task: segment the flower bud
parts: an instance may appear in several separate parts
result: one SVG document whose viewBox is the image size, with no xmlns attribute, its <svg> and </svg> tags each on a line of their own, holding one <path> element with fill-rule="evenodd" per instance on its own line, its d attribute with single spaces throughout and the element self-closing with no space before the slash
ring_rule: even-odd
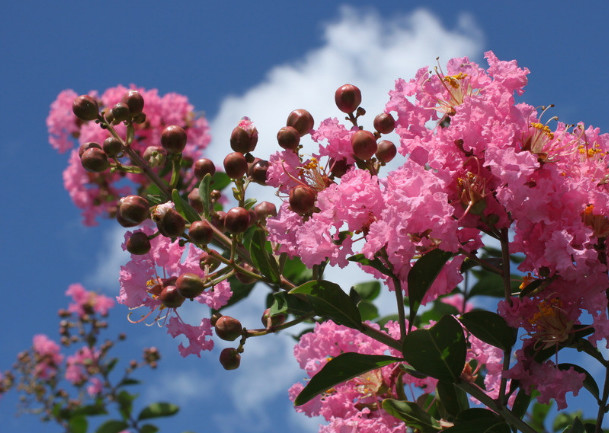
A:
<svg viewBox="0 0 609 433">
<path fill-rule="evenodd" d="M 156 222 L 158 230 L 166 237 L 176 237 L 180 235 L 184 232 L 186 224 L 185 220 L 172 206 L 172 204 L 165 203 L 154 207 L 152 214 L 152 219 Z"/>
<path fill-rule="evenodd" d="M 256 128 L 252 126 L 251 128 L 245 129 L 240 126 L 236 126 L 233 130 L 231 134 L 230 141 L 231 148 L 235 151 L 245 154 L 254 150 L 258 141 L 258 132 Z"/>
<path fill-rule="evenodd" d="M 144 104 L 144 100 L 141 94 L 136 90 L 130 90 L 123 96 L 122 101 L 124 103 L 128 106 L 129 110 L 132 115 L 140 113 L 143 111 Z"/>
<path fill-rule="evenodd" d="M 187 196 L 188 200 L 189 203 L 194 210 L 198 213 L 203 213 L 204 209 L 203 201 L 202 200 L 200 196 L 198 188 L 194 188 Z"/>
<path fill-rule="evenodd" d="M 143 154 L 143 159 L 152 167 L 158 167 L 162 166 L 165 162 L 167 151 L 163 147 L 157 146 L 148 146 L 145 150 Z"/>
<path fill-rule="evenodd" d="M 177 308 L 181 306 L 186 298 L 181 294 L 180 294 L 176 286 L 172 285 L 169 285 L 163 288 L 158 298 L 163 305 L 168 308 Z"/>
<path fill-rule="evenodd" d="M 210 224 L 207 220 L 203 220 L 199 221 L 194 221 L 191 225 L 189 231 L 189 235 L 191 239 L 200 244 L 207 245 L 212 240 L 214 232 Z"/>
<path fill-rule="evenodd" d="M 161 144 L 165 150 L 170 153 L 178 153 L 182 152 L 186 145 L 187 139 L 187 135 L 183 128 L 179 126 L 175 125 L 170 125 L 164 129 L 161 135 Z"/>
<path fill-rule="evenodd" d="M 214 165 L 213 161 L 207 158 L 202 158 L 196 161 L 195 160 L 193 167 L 194 173 L 197 179 L 202 179 L 206 174 L 210 174 L 212 177 L 216 171 L 215 163 Z"/>
<path fill-rule="evenodd" d="M 130 115 L 130 111 L 128 105 L 122 102 L 118 102 L 111 110 L 112 114 L 114 118 L 114 122 L 115 122 L 119 123 L 128 119 L 129 119 Z"/>
<path fill-rule="evenodd" d="M 91 147 L 84 151 L 81 157 L 81 163 L 84 168 L 88 171 L 93 172 L 101 172 L 107 169 L 110 165 L 106 154 L 102 149 L 95 147 Z"/>
<path fill-rule="evenodd" d="M 200 276 L 193 273 L 187 273 L 181 275 L 176 282 L 176 287 L 180 294 L 186 298 L 192 299 L 200 295 L 204 290 L 204 283 Z"/>
<path fill-rule="evenodd" d="M 296 150 L 300 142 L 300 133 L 293 126 L 287 126 L 280 129 L 277 134 L 277 140 L 279 145 L 284 149 Z"/>
<path fill-rule="evenodd" d="M 310 187 L 302 185 L 298 185 L 290 190 L 289 197 L 289 204 L 291 209 L 296 213 L 300 215 L 305 215 L 310 214 L 315 210 L 316 193 L 314 189 Z"/>
<path fill-rule="evenodd" d="M 247 171 L 247 161 L 243 154 L 239 152 L 232 152 L 225 157 L 224 161 L 224 165 L 225 171 L 228 176 L 233 179 L 237 179 L 242 177 Z"/>
<path fill-rule="evenodd" d="M 269 167 L 269 162 L 265 160 L 259 159 L 252 164 L 249 170 L 249 177 L 255 182 L 261 185 L 266 185 L 267 172 Z"/>
<path fill-rule="evenodd" d="M 390 113 L 381 113 L 374 118 L 373 124 L 375 129 L 380 133 L 385 134 L 389 134 L 394 130 L 395 126 L 395 120 Z"/>
<path fill-rule="evenodd" d="M 257 221 L 263 222 L 270 216 L 277 216 L 277 210 L 275 204 L 267 201 L 264 201 L 259 203 L 253 208 Z"/>
<path fill-rule="evenodd" d="M 115 157 L 121 153 L 122 149 L 122 144 L 121 140 L 115 137 L 111 136 L 104 140 L 103 145 L 103 149 L 107 156 L 111 157 Z"/>
<path fill-rule="evenodd" d="M 98 118 L 98 114 L 99 108 L 97 103 L 95 99 L 87 95 L 81 95 L 76 98 L 73 102 L 72 108 L 73 112 L 80 120 L 87 121 L 94 120 Z"/>
<path fill-rule="evenodd" d="M 126 248 L 131 254 L 138 255 L 142 255 L 148 253 L 151 247 L 150 241 L 148 237 L 145 233 L 141 231 L 137 231 L 132 234 L 126 243 Z"/>
<path fill-rule="evenodd" d="M 239 366 L 241 357 L 239 353 L 236 349 L 232 348 L 225 348 L 221 352 L 219 360 L 224 369 L 229 370 L 237 369 Z"/>
<path fill-rule="evenodd" d="M 205 253 L 201 255 L 199 262 L 199 268 L 205 272 L 212 272 L 218 268 L 220 264 L 220 260 L 209 254 Z"/>
<path fill-rule="evenodd" d="M 227 212 L 224 222 L 224 225 L 227 231 L 234 234 L 238 233 L 242 233 L 246 231 L 250 223 L 250 216 L 249 211 L 242 207 L 234 207 Z"/>
<path fill-rule="evenodd" d="M 255 282 L 256 280 L 257 279 L 249 275 L 236 271 L 235 276 L 241 283 L 246 284 L 251 284 Z M 246 270 L 250 272 L 254 271 L 253 267 L 247 263 L 240 263 L 239 266 Z"/>
<path fill-rule="evenodd" d="M 378 148 L 375 154 L 378 160 L 384 163 L 390 162 L 396 156 L 397 152 L 396 146 L 390 141 L 386 140 L 382 140 L 382 141 L 378 143 Z"/>
<path fill-rule="evenodd" d="M 333 176 L 339 178 L 343 176 L 351 167 L 351 165 L 347 164 L 347 163 L 346 159 L 342 159 L 338 160 L 331 159 L 329 163 L 330 167 L 330 171 Z"/>
<path fill-rule="evenodd" d="M 270 308 L 267 308 L 263 313 L 261 320 L 262 324 L 266 329 L 283 324 L 288 317 L 284 314 L 278 314 L 271 316 L 270 312 Z"/>
<path fill-rule="evenodd" d="M 359 106 L 362 100 L 360 88 L 350 84 L 345 84 L 337 89 L 335 93 L 335 102 L 340 111 L 347 113 L 351 113 L 356 110 Z"/>
<path fill-rule="evenodd" d="M 364 130 L 359 130 L 351 136 L 351 142 L 354 154 L 358 158 L 362 160 L 368 160 L 374 155 L 377 150 L 376 138 L 371 132 Z"/>
<path fill-rule="evenodd" d="M 232 317 L 228 316 L 223 316 L 218 318 L 214 326 L 217 336 L 222 339 L 228 341 L 233 341 L 240 337 L 243 329 L 240 321 Z"/>
<path fill-rule="evenodd" d="M 80 145 L 78 150 L 79 158 L 82 158 L 83 153 L 90 148 L 94 148 L 101 149 L 103 148 L 97 143 L 93 142 L 87 142 Z"/>
<path fill-rule="evenodd" d="M 141 196 L 132 195 L 121 198 L 119 202 L 117 214 L 117 219 L 122 226 L 129 227 L 137 226 L 147 219 L 149 214 L 149 205 L 147 200 Z"/>
<path fill-rule="evenodd" d="M 301 137 L 305 135 L 310 132 L 314 125 L 314 120 L 311 114 L 307 110 L 303 109 L 297 109 L 290 113 L 287 119 L 286 125 L 293 127 L 297 130 L 300 136 Z"/>
</svg>

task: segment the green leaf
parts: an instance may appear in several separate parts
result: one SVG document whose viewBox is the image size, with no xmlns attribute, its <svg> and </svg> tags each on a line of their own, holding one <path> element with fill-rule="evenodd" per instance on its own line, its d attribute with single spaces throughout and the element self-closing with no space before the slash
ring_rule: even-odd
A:
<svg viewBox="0 0 609 433">
<path fill-rule="evenodd" d="M 510 433 L 511 431 L 509 427 L 499 416 L 488 410 L 480 408 L 471 408 L 460 413 L 455 420 L 455 425 L 444 431 L 451 433 Z"/>
<path fill-rule="evenodd" d="M 278 292 L 272 294 L 273 302 L 270 308 L 271 317 L 280 314 L 293 314 L 299 316 L 311 313 L 313 309 L 312 305 L 300 296 L 290 294 L 286 292 Z"/>
<path fill-rule="evenodd" d="M 545 427 L 545 422 L 549 412 L 552 406 L 552 403 L 547 404 L 543 404 L 536 401 L 533 406 L 531 415 L 531 419 L 529 423 L 533 428 L 544 431 Z"/>
<path fill-rule="evenodd" d="M 270 248 L 267 249 L 267 245 L 271 246 L 267 242 L 265 232 L 259 229 L 254 232 L 249 246 L 249 250 L 253 264 L 265 276 L 270 279 L 271 282 L 277 284 L 280 280 L 280 276 L 278 266 L 276 260 L 269 251 Z"/>
<path fill-rule="evenodd" d="M 351 288 L 358 293 L 362 300 L 372 301 L 377 298 L 381 290 L 381 286 L 380 282 L 375 280 L 357 284 Z"/>
<path fill-rule="evenodd" d="M 244 201 L 244 205 L 243 206 L 244 208 L 249 210 L 251 208 L 256 204 L 257 200 L 254 198 L 249 198 Z"/>
<path fill-rule="evenodd" d="M 439 322 L 429 329 L 420 329 L 410 332 L 404 339 L 402 352 L 407 362 L 419 372 L 438 379 L 454 382 L 459 378 L 465 363 L 466 345 L 462 327 L 453 316 L 444 316 Z"/>
<path fill-rule="evenodd" d="M 72 412 L 72 415 L 82 415 L 89 416 L 104 415 L 108 413 L 104 404 L 100 399 L 94 404 L 76 407 Z"/>
<path fill-rule="evenodd" d="M 119 393 L 117 397 L 117 401 L 119 405 L 119 411 L 125 420 L 130 418 L 132 410 L 132 405 L 133 401 L 137 398 L 137 394 L 131 394 L 124 390 Z"/>
<path fill-rule="evenodd" d="M 410 323 L 414 323 L 417 312 L 426 293 L 447 261 L 453 256 L 453 253 L 447 252 L 440 249 L 435 249 L 421 257 L 417 261 L 409 272 L 408 277 L 408 293 L 410 309 Z"/>
<path fill-rule="evenodd" d="M 179 406 L 170 403 L 164 402 L 158 402 L 149 405 L 143 409 L 138 416 L 138 420 L 172 416 L 176 414 L 179 410 Z"/>
<path fill-rule="evenodd" d="M 377 318 L 379 314 L 377 307 L 372 303 L 368 301 L 363 300 L 358 303 L 357 307 L 360 313 L 361 319 L 364 321 L 371 321 Z"/>
<path fill-rule="evenodd" d="M 109 373 L 114 369 L 117 364 L 119 360 L 118 358 L 113 358 L 106 364 L 105 369 L 107 373 Z"/>
<path fill-rule="evenodd" d="M 211 208 L 212 202 L 210 196 L 211 189 L 210 186 L 212 177 L 208 172 L 201 181 L 199 185 L 198 191 L 199 197 L 203 203 L 204 217 L 205 219 L 209 220 L 211 215 Z"/>
<path fill-rule="evenodd" d="M 140 433 L 157 433 L 159 430 L 159 428 L 151 424 L 146 424 L 141 427 L 140 428 Z"/>
<path fill-rule="evenodd" d="M 308 383 L 296 398 L 294 404 L 298 406 L 306 403 L 316 396 L 327 391 L 336 385 L 358 376 L 371 370 L 377 369 L 396 362 L 402 361 L 401 359 L 384 355 L 366 355 L 353 352 L 347 352 L 339 355 L 328 362 Z"/>
<path fill-rule="evenodd" d="M 213 188 L 217 190 L 221 190 L 228 186 L 228 185 L 232 183 L 232 179 L 227 175 L 223 172 L 217 171 L 213 176 L 211 179 L 211 185 L 213 185 Z"/>
<path fill-rule="evenodd" d="M 175 205 L 176 211 L 182 215 L 187 221 L 191 223 L 197 221 L 201 219 L 198 213 L 192 207 L 192 206 L 181 197 L 177 189 L 172 190 L 172 200 Z"/>
<path fill-rule="evenodd" d="M 117 420 L 108 420 L 101 425 L 96 431 L 96 433 L 118 433 L 128 428 L 130 426 L 126 422 Z"/>
<path fill-rule="evenodd" d="M 84 415 L 72 416 L 68 421 L 69 429 L 70 433 L 87 433 L 88 423 L 86 418 Z"/>
<path fill-rule="evenodd" d="M 320 281 L 311 281 L 293 289 L 288 293 L 305 295 L 307 300 L 311 303 L 316 314 L 320 316 L 327 316 L 337 323 L 359 330 L 362 328 L 361 317 L 356 305 L 344 291 L 338 285 L 327 281 L 324 280 Z"/>
<path fill-rule="evenodd" d="M 575 411 L 577 412 L 567 414 L 563 412 L 557 414 L 552 424 L 552 430 L 555 432 L 564 430 L 568 427 L 574 422 L 575 418 L 582 417 L 582 410 Z"/>
<path fill-rule="evenodd" d="M 525 415 L 528 408 L 530 404 L 532 397 L 523 390 L 521 389 L 518 393 L 514 402 L 513 406 L 512 411 L 514 415 L 521 419 Z"/>
<path fill-rule="evenodd" d="M 557 365 L 560 370 L 568 370 L 572 368 L 577 372 L 585 375 L 583 386 L 595 397 L 597 401 L 600 401 L 599 388 L 595 380 L 589 372 L 580 366 L 578 365 L 567 363 L 562 363 Z"/>
<path fill-rule="evenodd" d="M 484 310 L 475 310 L 464 314 L 459 319 L 468 330 L 477 338 L 491 345 L 499 348 L 505 351 L 509 351 L 516 342 L 517 334 L 517 330 L 510 327 L 502 317 L 495 313 Z"/>
<path fill-rule="evenodd" d="M 461 412 L 469 408 L 469 404 L 467 396 L 465 392 L 459 388 L 455 387 L 452 383 L 440 380 L 437 384 L 436 389 L 438 398 L 448 413 L 454 417 Z"/>
<path fill-rule="evenodd" d="M 136 385 L 142 383 L 139 380 L 131 378 L 128 378 L 121 380 L 117 386 L 118 387 L 126 386 L 131 385 Z"/>
<path fill-rule="evenodd" d="M 565 429 L 563 433 L 586 433 L 586 429 L 584 425 L 580 420 L 579 418 L 575 418 L 575 419 L 572 425 L 566 429 Z"/>
<path fill-rule="evenodd" d="M 382 403 L 383 409 L 392 416 L 405 421 L 406 425 L 416 429 L 422 433 L 434 433 L 441 430 L 439 423 L 414 402 L 403 401 L 392 399 L 385 399 Z"/>
<path fill-rule="evenodd" d="M 306 267 L 298 257 L 290 258 L 287 257 L 287 254 L 283 253 L 281 256 L 282 267 L 282 272 L 284 276 L 295 284 L 299 285 L 311 280 L 312 278 L 312 271 Z"/>
<path fill-rule="evenodd" d="M 431 308 L 420 315 L 415 321 L 415 325 L 418 329 L 430 323 L 431 321 L 436 322 L 440 320 L 443 316 L 448 315 L 455 315 L 459 314 L 459 310 L 455 307 L 451 305 L 445 303 L 438 299 L 434 301 Z"/>
<path fill-rule="evenodd" d="M 371 260 L 367 258 L 362 254 L 357 254 L 348 258 L 348 260 L 359 263 L 366 266 L 370 266 L 378 270 L 382 273 L 389 276 L 393 275 L 391 271 L 377 258 Z"/>
</svg>

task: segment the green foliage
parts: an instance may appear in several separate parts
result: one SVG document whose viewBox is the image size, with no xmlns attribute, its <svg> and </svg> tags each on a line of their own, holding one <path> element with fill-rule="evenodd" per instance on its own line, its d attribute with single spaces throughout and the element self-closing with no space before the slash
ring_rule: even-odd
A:
<svg viewBox="0 0 609 433">
<path fill-rule="evenodd" d="M 517 334 L 517 330 L 508 326 L 505 320 L 497 314 L 484 310 L 475 310 L 464 314 L 459 319 L 468 330 L 479 339 L 489 344 L 499 348 L 505 351 L 509 351 L 516 342 Z"/>
<path fill-rule="evenodd" d="M 149 405 L 142 409 L 138 416 L 138 420 L 142 420 L 162 417 L 166 417 L 174 415 L 179 411 L 179 407 L 177 405 L 165 402 L 158 402 Z"/>
</svg>

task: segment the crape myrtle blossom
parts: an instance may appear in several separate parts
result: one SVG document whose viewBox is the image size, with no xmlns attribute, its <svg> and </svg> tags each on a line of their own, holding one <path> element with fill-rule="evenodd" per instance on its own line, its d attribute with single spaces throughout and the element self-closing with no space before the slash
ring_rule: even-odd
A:
<svg viewBox="0 0 609 433">
<path fill-rule="evenodd" d="M 80 283 L 74 283 L 69 286 L 65 293 L 67 296 L 71 296 L 73 300 L 68 307 L 68 311 L 76 314 L 81 317 L 86 314 L 93 312 L 97 313 L 103 316 L 107 315 L 110 308 L 114 307 L 114 300 L 106 296 L 91 291 L 87 291 Z"/>
<path fill-rule="evenodd" d="M 63 360 L 63 355 L 61 354 L 59 345 L 44 334 L 38 334 L 33 337 L 33 348 L 36 359 L 36 363 L 33 374 L 40 379 L 49 379 L 55 376 Z"/>
<path fill-rule="evenodd" d="M 155 312 L 157 316 L 152 320 L 159 320 L 167 325 L 167 332 L 174 337 L 183 334 L 189 342 L 188 347 L 180 342 L 179 349 L 182 356 L 193 354 L 199 356 L 202 350 L 211 350 L 213 345 L 210 319 L 204 318 L 197 327 L 183 322 L 178 313 L 176 308 L 168 308 L 163 305 L 154 289 L 155 285 L 167 283 L 186 273 L 193 273 L 204 279 L 205 275 L 199 265 L 201 256 L 207 254 L 191 244 L 187 246 L 180 246 L 178 242 L 172 242 L 169 238 L 162 236 L 157 236 L 150 240 L 151 248 L 147 254 L 141 255 L 131 255 L 131 259 L 126 265 L 121 267 L 119 279 L 120 287 L 120 293 L 117 297 L 118 302 L 138 311 L 133 311 L 131 315 L 142 314 L 142 321 Z M 213 309 L 218 309 L 227 303 L 232 294 L 229 283 L 225 279 L 193 299 L 198 302 L 206 305 Z M 154 230 L 145 225 L 141 230 L 150 235 Z M 126 232 L 125 237 L 125 243 L 129 238 L 132 232 Z M 148 312 L 140 313 L 142 309 Z"/>
<path fill-rule="evenodd" d="M 72 90 L 63 90 L 52 104 L 47 121 L 50 143 L 60 154 L 71 150 L 68 165 L 63 174 L 64 185 L 75 205 L 81 209 L 85 226 L 97 225 L 96 218 L 105 215 L 113 216 L 116 210 L 117 200 L 121 197 L 134 192 L 134 187 L 141 189 L 148 185 L 149 179 L 141 174 L 112 172 L 108 170 L 101 173 L 89 172 L 83 168 L 77 149 L 72 151 L 75 141 L 80 145 L 91 142 L 101 145 L 111 134 L 93 121 L 82 121 L 72 113 L 72 103 L 78 95 Z M 156 89 L 147 90 L 132 85 L 128 88 L 120 85 L 107 89 L 100 97 L 98 91 L 91 91 L 87 94 L 97 100 L 101 108 L 109 109 L 119 102 L 129 90 L 138 90 L 145 101 L 144 109 L 145 123 L 134 123 L 135 133 L 131 148 L 141 156 L 150 146 L 159 147 L 162 130 L 169 125 L 178 125 L 186 131 L 188 140 L 182 154 L 186 159 L 193 161 L 201 157 L 203 151 L 210 142 L 209 127 L 206 119 L 195 112 L 187 97 L 173 92 L 160 96 Z M 118 134 L 124 139 L 126 135 L 126 126 L 122 123 L 114 126 Z M 121 182 L 126 176 L 133 184 Z"/>
</svg>

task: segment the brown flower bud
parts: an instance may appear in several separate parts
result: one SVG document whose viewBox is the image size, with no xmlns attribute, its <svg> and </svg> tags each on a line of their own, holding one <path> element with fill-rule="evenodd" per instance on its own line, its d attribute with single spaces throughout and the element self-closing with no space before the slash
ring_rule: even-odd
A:
<svg viewBox="0 0 609 433">
<path fill-rule="evenodd" d="M 347 164 L 347 163 L 346 159 L 342 159 L 338 160 L 331 159 L 329 163 L 330 167 L 330 171 L 333 176 L 339 178 L 343 176 L 351 167 L 351 165 Z"/>
<path fill-rule="evenodd" d="M 101 172 L 107 169 L 110 165 L 106 154 L 103 150 L 96 147 L 91 147 L 84 151 L 81 157 L 81 163 L 84 168 L 88 171 L 93 172 Z"/>
<path fill-rule="evenodd" d="M 351 142 L 354 154 L 358 158 L 362 160 L 367 160 L 371 158 L 375 153 L 377 149 L 376 137 L 370 132 L 365 130 L 360 130 L 351 135 Z"/>
<path fill-rule="evenodd" d="M 219 338 L 228 341 L 233 341 L 240 337 L 243 329 L 240 321 L 232 317 L 228 316 L 223 316 L 218 318 L 214 326 L 215 327 L 215 331 Z"/>
<path fill-rule="evenodd" d="M 80 119 L 84 121 L 88 121 L 97 119 L 98 115 L 99 108 L 96 100 L 88 95 L 81 95 L 76 98 L 73 102 L 72 109 L 74 114 Z"/>
<path fill-rule="evenodd" d="M 313 188 L 303 185 L 299 185 L 290 189 L 289 198 L 290 207 L 296 214 L 302 215 L 311 214 L 315 208 L 316 192 Z"/>
<path fill-rule="evenodd" d="M 148 146 L 145 150 L 143 154 L 143 159 L 152 167 L 158 167 L 162 166 L 165 162 L 167 151 L 163 147 L 157 146 Z"/>
<path fill-rule="evenodd" d="M 383 140 L 378 143 L 378 148 L 375 154 L 378 160 L 384 163 L 390 162 L 396 156 L 397 152 L 396 146 L 391 141 Z"/>
<path fill-rule="evenodd" d="M 380 133 L 385 134 L 389 134 L 394 130 L 395 126 L 395 120 L 390 113 L 381 113 L 374 118 L 373 124 L 375 129 Z"/>
<path fill-rule="evenodd" d="M 298 132 L 301 137 L 305 135 L 310 132 L 314 125 L 314 120 L 311 114 L 307 110 L 303 109 L 296 109 L 290 113 L 287 119 L 286 125 L 289 126 L 294 127 Z"/>
<path fill-rule="evenodd" d="M 131 114 L 137 114 L 143 111 L 144 104 L 144 100 L 141 94 L 136 90 L 130 90 L 122 97 L 122 102 L 127 105 Z"/>
<path fill-rule="evenodd" d="M 239 126 L 235 127 L 232 132 L 230 139 L 230 143 L 232 150 L 245 154 L 254 150 L 258 141 L 258 133 L 256 128 L 252 126 L 252 127 L 247 130 Z"/>
<path fill-rule="evenodd" d="M 242 207 L 235 207 L 226 212 L 226 216 L 224 221 L 224 225 L 227 231 L 231 233 L 242 233 L 246 231 L 250 223 L 250 216 L 249 211 Z"/>
<path fill-rule="evenodd" d="M 130 115 L 130 111 L 128 105 L 122 102 L 118 102 L 112 109 L 112 113 L 115 122 L 121 122 L 126 120 L 129 119 Z"/>
<path fill-rule="evenodd" d="M 219 360 L 224 369 L 229 370 L 237 369 L 239 366 L 241 357 L 239 353 L 236 349 L 232 348 L 225 348 L 221 352 Z"/>
<path fill-rule="evenodd" d="M 129 227 L 137 226 L 147 219 L 149 214 L 149 205 L 147 200 L 141 196 L 132 195 L 121 198 L 119 202 L 117 214 L 117 219 L 122 226 Z"/>
<path fill-rule="evenodd" d="M 103 145 L 103 149 L 107 156 L 111 157 L 115 157 L 121 153 L 122 149 L 122 144 L 121 140 L 115 137 L 111 136 L 104 140 Z"/>
<path fill-rule="evenodd" d="M 199 221 L 194 221 L 191 225 L 189 231 L 189 235 L 191 239 L 200 244 L 207 245 L 212 240 L 214 232 L 210 224 L 207 220 L 203 220 Z"/>
<path fill-rule="evenodd" d="M 296 150 L 300 142 L 300 133 L 293 126 L 287 126 L 280 129 L 277 134 L 277 139 L 278 143 L 283 149 L 287 149 Z"/>
<path fill-rule="evenodd" d="M 249 170 L 249 177 L 255 182 L 261 185 L 266 185 L 266 181 L 267 173 L 269 167 L 269 163 L 265 160 L 259 159 L 252 164 Z"/>
<path fill-rule="evenodd" d="M 263 313 L 261 320 L 262 324 L 266 329 L 283 324 L 288 317 L 284 314 L 276 314 L 271 316 L 270 312 L 270 308 L 267 308 Z"/>
<path fill-rule="evenodd" d="M 340 111 L 347 113 L 351 113 L 356 110 L 359 106 L 361 102 L 362 98 L 360 89 L 353 85 L 349 84 L 345 84 L 337 89 L 335 93 L 335 102 Z"/>
<path fill-rule="evenodd" d="M 155 207 L 152 213 L 152 219 L 156 222 L 158 230 L 166 237 L 176 237 L 180 235 L 184 232 L 186 225 L 186 221 L 176 210 L 171 207 L 163 205 L 160 205 Z"/>
<path fill-rule="evenodd" d="M 98 143 L 92 142 L 87 142 L 80 145 L 78 150 L 79 158 L 82 158 L 83 153 L 90 148 L 93 148 L 102 149 L 102 145 L 101 147 Z"/>
<path fill-rule="evenodd" d="M 178 291 L 177 287 L 173 285 L 170 285 L 163 288 L 158 298 L 163 305 L 168 308 L 178 308 L 184 303 L 185 297 Z"/>
<path fill-rule="evenodd" d="M 212 160 L 206 158 L 202 158 L 194 162 L 193 168 L 195 176 L 199 179 L 201 179 L 207 174 L 214 175 L 216 171 L 215 165 Z"/>
<path fill-rule="evenodd" d="M 132 234 L 126 243 L 126 248 L 131 254 L 138 255 L 142 255 L 148 253 L 151 247 L 150 241 L 148 237 L 145 233 L 141 231 L 137 231 Z"/>
<path fill-rule="evenodd" d="M 264 201 L 257 204 L 253 209 L 256 216 L 257 221 L 263 222 L 270 216 L 277 216 L 277 210 L 275 204 L 267 201 Z"/>
<path fill-rule="evenodd" d="M 178 278 L 176 282 L 176 286 L 180 294 L 186 298 L 192 299 L 198 296 L 203 292 L 204 288 L 204 283 L 202 279 L 197 275 L 193 273 L 181 274 Z"/>
<path fill-rule="evenodd" d="M 175 125 L 170 125 L 164 129 L 161 135 L 161 145 L 170 153 L 178 153 L 182 152 L 186 145 L 187 141 L 187 135 L 183 128 L 179 126 Z"/>
<path fill-rule="evenodd" d="M 247 171 L 247 161 L 243 154 L 239 152 L 232 152 L 225 157 L 224 161 L 224 165 L 225 171 L 228 176 L 233 179 L 237 179 L 242 177 Z"/>
</svg>

